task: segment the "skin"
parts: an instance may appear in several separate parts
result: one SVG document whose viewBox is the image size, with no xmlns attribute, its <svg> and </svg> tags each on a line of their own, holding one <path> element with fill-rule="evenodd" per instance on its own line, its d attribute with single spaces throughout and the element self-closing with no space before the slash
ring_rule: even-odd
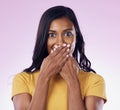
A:
<svg viewBox="0 0 120 110">
<path fill-rule="evenodd" d="M 17 95 L 13 97 L 13 101 L 15 110 L 46 110 L 46 106 L 47 96 L 48 92 L 49 82 L 51 78 L 52 77 L 59 74 L 62 78 L 66 81 L 68 90 L 68 109 L 71 110 L 102 110 L 104 102 L 105 101 L 101 98 L 93 96 L 89 96 L 85 97 L 85 101 L 83 102 L 81 93 L 80 84 L 78 80 L 77 73 L 78 75 L 78 65 L 74 58 L 70 55 L 73 53 L 75 47 L 76 39 L 76 35 L 74 26 L 72 22 L 68 19 L 64 17 L 62 18 L 57 19 L 53 21 L 52 20 L 48 34 L 49 34 L 48 38 L 47 47 L 49 53 L 48 57 L 47 57 L 44 59 L 42 64 L 40 73 L 38 77 L 37 83 L 35 87 L 35 92 L 32 98 L 31 95 L 30 95 L 26 93 Z"/>
</svg>

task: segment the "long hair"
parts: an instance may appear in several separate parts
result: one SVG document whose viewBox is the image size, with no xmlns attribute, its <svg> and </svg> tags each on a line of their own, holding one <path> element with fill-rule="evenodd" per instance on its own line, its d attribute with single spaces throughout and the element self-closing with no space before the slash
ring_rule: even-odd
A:
<svg viewBox="0 0 120 110">
<path fill-rule="evenodd" d="M 91 68 L 91 63 L 88 59 L 85 54 L 84 48 L 85 44 L 83 38 L 83 37 L 80 30 L 77 19 L 72 9 L 69 8 L 64 6 L 56 6 L 51 8 L 50 8 L 44 12 L 41 18 L 38 28 L 37 36 L 35 45 L 32 59 L 32 65 L 28 68 L 24 70 L 25 72 L 32 73 L 35 71 L 39 70 L 41 65 L 44 58 L 48 56 L 47 46 L 48 34 L 49 28 L 52 21 L 58 18 L 65 17 L 67 17 L 73 24 L 75 28 L 76 34 L 76 44 L 75 49 L 73 53 L 73 57 L 75 58 L 79 65 L 81 69 L 87 72 L 94 71 L 92 72 L 96 72 L 92 69 Z"/>
</svg>

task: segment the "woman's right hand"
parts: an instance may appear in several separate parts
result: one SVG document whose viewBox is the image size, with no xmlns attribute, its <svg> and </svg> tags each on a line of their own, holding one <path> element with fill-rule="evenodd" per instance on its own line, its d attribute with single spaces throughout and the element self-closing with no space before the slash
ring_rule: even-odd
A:
<svg viewBox="0 0 120 110">
<path fill-rule="evenodd" d="M 41 75 L 46 77 L 49 78 L 54 75 L 60 72 L 65 63 L 69 56 L 70 51 L 69 53 L 70 48 L 69 50 L 69 45 L 67 45 L 63 44 L 63 45 L 57 48 L 56 47 L 54 52 L 52 49 L 52 52 L 43 60 L 40 70 L 40 77 Z"/>
</svg>

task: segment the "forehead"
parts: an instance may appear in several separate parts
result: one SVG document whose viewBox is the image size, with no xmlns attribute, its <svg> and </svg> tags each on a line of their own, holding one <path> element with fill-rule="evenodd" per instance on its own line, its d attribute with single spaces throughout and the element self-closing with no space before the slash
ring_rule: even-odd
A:
<svg viewBox="0 0 120 110">
<path fill-rule="evenodd" d="M 50 25 L 50 30 L 53 29 L 57 29 L 61 28 L 63 29 L 66 28 L 64 29 L 68 28 L 72 28 L 70 29 L 74 28 L 74 26 L 72 22 L 67 18 L 65 17 L 61 17 L 63 18 L 59 18 L 52 21 Z"/>
</svg>

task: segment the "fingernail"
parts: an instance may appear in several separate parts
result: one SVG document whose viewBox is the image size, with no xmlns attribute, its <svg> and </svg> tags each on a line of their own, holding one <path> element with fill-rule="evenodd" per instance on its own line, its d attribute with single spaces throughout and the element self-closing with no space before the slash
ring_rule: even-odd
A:
<svg viewBox="0 0 120 110">
<path fill-rule="evenodd" d="M 63 44 L 64 48 L 67 44 Z"/>
<path fill-rule="evenodd" d="M 51 50 L 51 53 L 53 53 L 53 50 Z"/>
<path fill-rule="evenodd" d="M 70 47 L 70 44 L 67 44 L 67 47 Z"/>
<path fill-rule="evenodd" d="M 67 51 L 69 52 L 70 50 L 68 47 Z"/>
<path fill-rule="evenodd" d="M 73 56 L 71 52 L 70 54 L 71 58 Z"/>
<path fill-rule="evenodd" d="M 54 48 L 58 48 L 58 46 L 56 45 L 54 45 Z"/>
<path fill-rule="evenodd" d="M 69 56 L 70 55 L 66 55 L 67 59 Z"/>
<path fill-rule="evenodd" d="M 52 50 L 55 51 L 57 49 L 55 48 Z"/>
</svg>

